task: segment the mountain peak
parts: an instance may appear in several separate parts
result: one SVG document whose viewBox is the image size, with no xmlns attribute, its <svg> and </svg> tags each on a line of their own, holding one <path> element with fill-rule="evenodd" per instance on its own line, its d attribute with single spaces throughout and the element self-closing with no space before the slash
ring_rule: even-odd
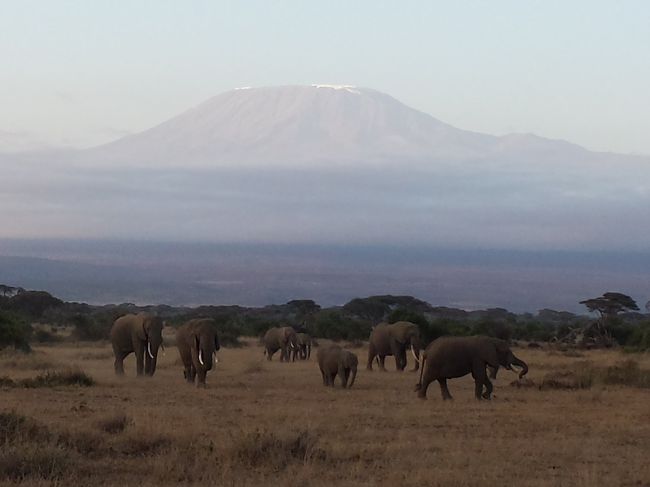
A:
<svg viewBox="0 0 650 487">
<path fill-rule="evenodd" d="M 545 154 L 551 157 L 578 146 L 528 135 L 513 135 L 499 137 L 462 130 L 451 126 L 427 114 L 407 106 L 391 96 L 372 89 L 343 84 L 315 84 L 259 87 L 241 87 L 222 93 L 151 129 L 84 152 L 85 156 L 100 163 L 147 167 L 197 167 L 284 166 L 305 168 L 317 166 L 353 166 L 387 164 L 393 165 L 417 162 L 427 164 L 443 161 L 499 159 L 525 160 L 527 151 Z"/>
</svg>

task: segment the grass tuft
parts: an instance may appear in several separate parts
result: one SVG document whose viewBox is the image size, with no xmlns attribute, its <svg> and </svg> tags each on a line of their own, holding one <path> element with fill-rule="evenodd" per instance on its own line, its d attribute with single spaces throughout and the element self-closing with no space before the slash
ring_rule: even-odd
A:
<svg viewBox="0 0 650 487">
<path fill-rule="evenodd" d="M 275 471 L 280 471 L 295 463 L 306 464 L 325 459 L 326 455 L 325 451 L 317 447 L 318 439 L 313 433 L 305 430 L 284 435 L 279 435 L 270 431 L 256 430 L 244 435 L 234 442 L 230 452 L 232 462 L 246 468 L 265 468 Z"/>
<path fill-rule="evenodd" d="M 80 369 L 71 369 L 66 371 L 49 371 L 34 378 L 24 379 L 18 383 L 24 387 L 33 388 L 47 387 L 68 386 L 77 386 L 88 387 L 93 386 L 96 384 L 95 380 Z"/>
<path fill-rule="evenodd" d="M 118 434 L 123 432 L 127 427 L 133 423 L 131 418 L 124 414 L 117 414 L 112 416 L 105 418 L 101 420 L 96 423 L 98 428 L 103 431 L 110 434 Z"/>
<path fill-rule="evenodd" d="M 24 481 L 30 479 L 39 479 L 51 481 L 59 480 L 68 472 L 70 465 L 70 454 L 60 447 L 51 445 L 42 445 L 26 443 L 21 443 L 7 446 L 0 451 L 0 478 L 16 481 Z"/>
</svg>

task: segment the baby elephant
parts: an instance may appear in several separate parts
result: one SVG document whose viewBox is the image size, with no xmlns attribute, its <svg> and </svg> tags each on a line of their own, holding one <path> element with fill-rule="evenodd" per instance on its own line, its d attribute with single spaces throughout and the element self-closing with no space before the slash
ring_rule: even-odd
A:
<svg viewBox="0 0 650 487">
<path fill-rule="evenodd" d="M 343 349 L 337 345 L 325 346 L 319 348 L 317 355 L 318 363 L 322 376 L 324 386 L 334 386 L 334 380 L 338 373 L 339 377 L 340 375 L 342 387 L 346 389 L 351 372 L 352 376 L 349 386 L 353 385 L 357 374 L 358 358 L 354 353 Z"/>
<path fill-rule="evenodd" d="M 213 319 L 194 319 L 187 322 L 178 329 L 176 333 L 176 339 L 177 345 L 184 368 L 184 375 L 186 380 L 190 383 L 194 383 L 196 378 L 197 387 L 206 387 L 206 373 L 213 368 L 213 357 L 220 348 L 215 324 Z"/>
</svg>

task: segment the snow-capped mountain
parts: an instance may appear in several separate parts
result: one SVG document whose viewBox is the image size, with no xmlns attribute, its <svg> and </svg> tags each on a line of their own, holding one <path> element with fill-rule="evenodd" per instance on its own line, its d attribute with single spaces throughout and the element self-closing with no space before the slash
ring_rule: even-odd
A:
<svg viewBox="0 0 650 487">
<path fill-rule="evenodd" d="M 314 85 L 256 88 L 241 88 L 223 93 L 153 128 L 87 151 L 92 158 L 115 164 L 124 163 L 147 167 L 213 167 L 251 165 L 294 165 L 309 166 L 320 162 L 347 164 L 353 161 L 360 164 L 377 162 L 398 163 L 407 160 L 442 160 L 479 159 L 496 155 L 521 154 L 529 144 L 537 151 L 558 150 L 558 142 L 527 135 L 499 137 L 457 129 L 427 114 L 409 107 L 390 96 L 372 89 L 341 85 Z M 577 146 L 561 142 L 562 149 L 579 150 Z"/>
</svg>

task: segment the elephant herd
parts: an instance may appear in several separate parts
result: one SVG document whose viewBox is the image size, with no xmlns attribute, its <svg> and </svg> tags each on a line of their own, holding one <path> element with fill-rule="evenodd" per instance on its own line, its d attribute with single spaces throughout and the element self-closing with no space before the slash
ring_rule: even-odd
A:
<svg viewBox="0 0 650 487">
<path fill-rule="evenodd" d="M 382 323 L 374 327 L 369 337 L 367 370 L 371 371 L 375 361 L 381 371 L 385 371 L 385 357 L 394 356 L 397 371 L 403 371 L 407 365 L 407 352 L 410 351 L 414 359 L 414 371 L 419 370 L 419 380 L 415 387 L 418 398 L 425 399 L 428 387 L 433 381 L 438 381 L 443 399 L 452 399 L 446 380 L 471 374 L 475 383 L 475 398 L 490 400 L 493 388 L 490 378 L 495 378 L 500 366 L 511 371 L 513 366 L 520 367 L 519 378 L 523 377 L 528 371 L 528 364 L 514 355 L 506 341 L 484 336 L 460 337 L 440 337 L 424 348 L 417 325 L 404 321 L 391 324 Z M 144 313 L 126 315 L 117 319 L 112 327 L 110 335 L 115 357 L 114 367 L 117 375 L 124 375 L 123 359 L 131 353 L 135 353 L 137 375 L 154 375 L 158 350 L 163 347 L 162 332 L 164 324 L 161 318 Z M 200 387 L 206 386 L 206 375 L 217 361 L 216 353 L 220 348 L 215 322 L 211 319 L 193 319 L 182 325 L 176 332 L 176 343 L 184 369 L 184 378 Z M 357 376 L 358 358 L 354 353 L 335 344 L 318 347 L 317 360 L 324 386 L 333 386 L 337 374 L 343 388 L 352 387 Z M 298 333 L 290 326 L 270 328 L 263 337 L 264 353 L 269 361 L 280 350 L 280 361 L 310 360 L 312 340 L 306 333 Z"/>
</svg>

